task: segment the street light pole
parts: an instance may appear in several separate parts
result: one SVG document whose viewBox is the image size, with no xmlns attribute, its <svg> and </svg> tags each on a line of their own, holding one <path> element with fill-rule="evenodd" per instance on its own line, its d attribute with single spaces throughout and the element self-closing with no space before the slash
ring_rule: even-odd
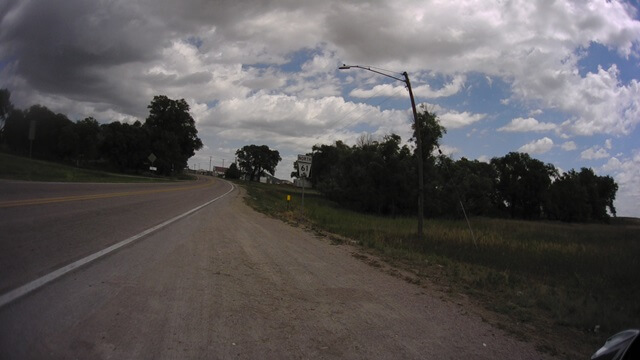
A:
<svg viewBox="0 0 640 360">
<path fill-rule="evenodd" d="M 416 148 L 418 163 L 418 239 L 421 243 L 423 239 L 424 205 L 424 192 L 423 169 L 422 138 L 421 140 L 421 125 L 418 119 L 416 107 L 412 89 L 408 74 L 406 71 L 401 74 L 405 77 L 403 78 L 396 77 L 370 68 L 357 65 L 348 65 L 344 64 L 338 68 L 341 70 L 347 70 L 353 68 L 357 68 L 362 69 L 376 73 L 405 83 L 409 92 L 414 120 L 416 140 Z"/>
<path fill-rule="evenodd" d="M 418 215 L 419 219 L 418 224 L 418 231 L 419 241 L 422 242 L 423 232 L 424 193 L 423 170 L 423 157 L 422 148 L 421 129 L 421 125 L 418 119 L 416 107 L 411 85 L 408 74 L 405 70 L 403 74 L 405 78 L 410 97 L 414 119 L 416 136 L 416 142 L 418 157 L 418 176 L 419 180 L 418 189 L 419 194 L 418 197 Z"/>
</svg>

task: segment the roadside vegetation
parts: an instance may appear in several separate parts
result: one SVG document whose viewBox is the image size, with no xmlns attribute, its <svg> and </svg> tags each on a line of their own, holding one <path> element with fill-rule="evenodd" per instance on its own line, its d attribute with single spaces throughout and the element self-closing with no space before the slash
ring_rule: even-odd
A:
<svg viewBox="0 0 640 360">
<path fill-rule="evenodd" d="M 570 358 L 586 358 L 602 345 L 608 336 L 623 329 L 640 326 L 640 258 L 640 220 L 627 218 L 612 219 L 610 224 L 577 224 L 543 221 L 530 221 L 476 217 L 471 219 L 474 237 L 463 220 L 430 219 L 425 222 L 425 241 L 417 244 L 415 233 L 417 220 L 413 217 L 393 217 L 359 213 L 344 208 L 313 191 L 306 190 L 304 211 L 301 207 L 300 188 L 242 182 L 248 193 L 247 202 L 259 211 L 324 233 L 337 243 L 347 240 L 381 257 L 394 266 L 410 271 L 424 285 L 435 284 L 454 298 L 463 294 L 486 311 L 484 318 L 526 339 L 533 338 L 543 350 Z M 287 203 L 286 195 L 292 195 L 291 203 Z"/>
<path fill-rule="evenodd" d="M 96 170 L 84 169 L 62 164 L 12 155 L 0 152 L 0 179 L 35 181 L 78 182 L 124 183 L 155 182 L 164 182 L 178 180 L 191 180 L 192 176 L 184 174 L 172 178 L 153 176 L 149 173 L 148 176 L 138 176 L 119 174 Z"/>
<path fill-rule="evenodd" d="M 149 116 L 141 122 L 137 120 L 132 124 L 115 121 L 110 123 L 100 123 L 91 116 L 74 122 L 65 115 L 54 112 L 42 105 L 33 105 L 26 109 L 15 108 L 10 100 L 11 93 L 6 89 L 0 89 L 0 151 L 15 155 L 66 164 L 81 168 L 137 175 L 153 172 L 158 175 L 172 177 L 180 176 L 186 167 L 188 159 L 194 155 L 203 145 L 197 134 L 195 122 L 189 112 L 189 106 L 184 99 L 174 100 L 162 95 L 155 96 L 148 106 Z"/>
</svg>

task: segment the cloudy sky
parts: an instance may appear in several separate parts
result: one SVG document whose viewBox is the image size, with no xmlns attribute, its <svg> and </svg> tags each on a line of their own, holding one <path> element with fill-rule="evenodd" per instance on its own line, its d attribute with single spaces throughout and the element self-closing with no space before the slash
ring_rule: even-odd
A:
<svg viewBox="0 0 640 360">
<path fill-rule="evenodd" d="M 235 150 L 247 144 L 267 145 L 279 151 L 283 159 L 275 175 L 288 180 L 296 154 L 310 152 L 313 144 L 328 144 L 340 139 L 350 145 L 365 132 L 379 138 L 393 132 L 409 139 L 411 118 L 409 95 L 403 83 L 365 70 L 337 70 L 342 63 L 370 66 L 396 77 L 407 70 L 412 82 L 417 102 L 436 112 L 447 131 L 442 141 L 442 150 L 453 156 L 485 161 L 512 151 L 526 152 L 565 171 L 589 166 L 601 175 L 612 175 L 620 187 L 616 203 L 619 216 L 640 216 L 640 7 L 635 0 L 538 0 L 423 0 L 365 1 L 125 0 L 85 1 L 3 0 L 0 4 L 0 86 L 11 90 L 13 103 L 20 108 L 40 103 L 77 121 L 91 115 L 101 122 L 145 120 L 150 99 L 159 94 L 188 101 L 205 147 L 190 161 L 192 167 L 208 168 L 210 159 L 217 166 L 233 161 Z"/>
</svg>

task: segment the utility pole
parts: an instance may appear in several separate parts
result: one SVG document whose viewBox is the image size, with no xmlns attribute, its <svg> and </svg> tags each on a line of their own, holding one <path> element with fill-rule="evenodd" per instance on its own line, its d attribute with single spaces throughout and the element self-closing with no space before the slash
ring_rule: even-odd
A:
<svg viewBox="0 0 640 360">
<path fill-rule="evenodd" d="M 418 239 L 421 243 L 423 239 L 424 207 L 424 192 L 423 169 L 422 138 L 421 140 L 421 125 L 418 119 L 416 107 L 412 89 L 408 74 L 405 70 L 402 74 L 404 78 L 399 78 L 371 68 L 358 65 L 348 65 L 344 64 L 338 68 L 341 70 L 347 70 L 353 68 L 357 68 L 373 72 L 405 83 L 408 89 L 410 97 L 414 119 L 416 138 L 416 148 L 418 163 Z"/>
<path fill-rule="evenodd" d="M 416 107 L 411 85 L 407 72 L 406 71 L 402 74 L 404 75 L 406 84 L 409 92 L 412 108 L 414 119 L 416 135 L 416 142 L 418 157 L 418 176 L 419 180 L 418 189 L 418 219 L 419 217 L 418 226 L 418 233 L 419 241 L 422 242 L 423 232 L 424 199 L 423 165 L 422 143 L 421 134 L 421 125 L 418 119 Z"/>
<path fill-rule="evenodd" d="M 209 171 L 210 173 L 212 169 L 211 167 L 212 163 L 211 164 L 212 160 L 212 156 L 210 156 Z"/>
</svg>

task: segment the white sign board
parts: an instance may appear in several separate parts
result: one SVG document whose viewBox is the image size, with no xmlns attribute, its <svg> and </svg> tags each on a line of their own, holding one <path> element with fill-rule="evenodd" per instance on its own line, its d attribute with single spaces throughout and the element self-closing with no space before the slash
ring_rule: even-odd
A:
<svg viewBox="0 0 640 360">
<path fill-rule="evenodd" d="M 304 178 L 308 178 L 310 173 L 311 166 L 312 160 L 312 156 L 304 155 L 298 155 L 298 170 L 300 177 Z"/>
<path fill-rule="evenodd" d="M 306 178 L 309 177 L 310 170 L 311 166 L 311 164 L 298 162 L 298 169 L 299 173 L 302 178 Z"/>
<path fill-rule="evenodd" d="M 298 155 L 298 160 L 299 164 L 301 162 L 311 164 L 312 162 L 312 156 L 306 155 Z"/>
</svg>

